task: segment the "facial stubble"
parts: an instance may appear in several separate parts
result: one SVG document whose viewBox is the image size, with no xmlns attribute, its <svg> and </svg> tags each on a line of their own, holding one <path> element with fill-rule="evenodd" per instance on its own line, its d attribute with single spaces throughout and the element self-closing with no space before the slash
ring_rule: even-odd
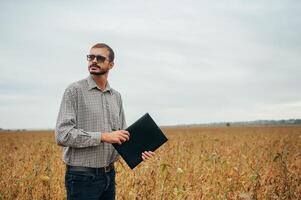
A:
<svg viewBox="0 0 301 200">
<path fill-rule="evenodd" d="M 91 71 L 93 72 L 90 71 L 90 74 L 99 76 L 103 75 L 107 73 L 107 70 L 104 70 L 99 72 L 95 72 Z M 89 68 L 93 67 L 100 68 L 98 69 L 102 70 L 101 66 L 99 66 L 96 64 L 92 64 L 92 66 L 91 64 Z"/>
</svg>

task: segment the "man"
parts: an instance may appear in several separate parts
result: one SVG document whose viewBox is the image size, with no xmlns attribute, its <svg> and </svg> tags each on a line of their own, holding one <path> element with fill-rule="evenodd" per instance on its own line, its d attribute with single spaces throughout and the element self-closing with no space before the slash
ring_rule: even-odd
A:
<svg viewBox="0 0 301 200">
<path fill-rule="evenodd" d="M 57 144 L 64 146 L 63 151 L 63 160 L 66 165 L 65 184 L 67 192 L 67 199 L 115 199 L 115 176 L 114 163 L 118 157 L 118 153 L 111 144 L 116 143 L 121 144 L 131 138 L 129 132 L 125 131 L 126 125 L 125 117 L 120 93 L 109 86 L 108 79 L 109 71 L 114 67 L 114 53 L 111 47 L 103 43 L 99 43 L 90 48 L 90 54 L 87 55 L 89 75 L 88 78 L 73 83 L 65 90 L 61 104 L 56 126 L 55 135 Z M 143 160 L 149 160 L 154 154 L 153 152 L 145 152 L 141 154 Z"/>
</svg>

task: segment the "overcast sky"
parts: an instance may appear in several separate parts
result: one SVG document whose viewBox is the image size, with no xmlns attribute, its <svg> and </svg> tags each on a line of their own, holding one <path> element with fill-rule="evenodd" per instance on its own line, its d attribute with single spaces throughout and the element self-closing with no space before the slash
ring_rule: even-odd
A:
<svg viewBox="0 0 301 200">
<path fill-rule="evenodd" d="M 202 1 L 198 0 L 178 1 L 174 0 L 130 1 L 99 0 L 95 1 L 0 1 L 0 20 L 1 24 L 0 41 L 0 128 L 54 128 L 63 92 L 69 84 L 88 76 L 86 56 L 91 46 L 99 42 L 108 43 L 114 50 L 116 55 L 115 66 L 109 74 L 110 85 L 122 94 L 128 125 L 148 111 L 159 125 L 165 125 L 265 119 L 278 119 L 301 118 L 301 15 L 301 1 L 263 0 Z"/>
</svg>

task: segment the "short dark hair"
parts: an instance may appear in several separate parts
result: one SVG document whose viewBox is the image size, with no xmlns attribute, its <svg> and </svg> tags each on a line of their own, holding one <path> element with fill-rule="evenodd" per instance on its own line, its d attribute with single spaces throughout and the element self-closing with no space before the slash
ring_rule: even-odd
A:
<svg viewBox="0 0 301 200">
<path fill-rule="evenodd" d="M 110 62 L 114 61 L 115 54 L 114 53 L 113 49 L 111 47 L 104 43 L 98 43 L 94 45 L 90 48 L 92 49 L 93 48 L 106 48 L 109 52 L 109 58 Z"/>
</svg>

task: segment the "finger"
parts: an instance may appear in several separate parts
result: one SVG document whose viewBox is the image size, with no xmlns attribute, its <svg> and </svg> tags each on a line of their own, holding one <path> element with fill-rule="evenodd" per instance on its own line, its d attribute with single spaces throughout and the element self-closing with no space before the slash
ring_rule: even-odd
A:
<svg viewBox="0 0 301 200">
<path fill-rule="evenodd" d="M 121 142 L 122 143 L 126 141 L 126 138 L 120 137 L 119 139 Z"/>
<path fill-rule="evenodd" d="M 120 139 L 121 137 L 123 141 L 124 142 L 129 140 L 129 136 L 127 135 L 122 135 L 123 134 L 119 135 Z"/>
<path fill-rule="evenodd" d="M 115 144 L 120 144 L 118 145 L 122 144 L 121 140 L 118 138 L 116 138 L 110 143 Z"/>
<path fill-rule="evenodd" d="M 141 156 L 143 156 L 145 160 L 147 160 L 151 158 L 151 156 L 150 156 L 145 152 L 141 154 L 143 155 Z"/>
<path fill-rule="evenodd" d="M 120 130 L 121 133 L 126 135 L 130 136 L 130 133 L 129 132 L 124 130 Z"/>
<path fill-rule="evenodd" d="M 143 153 L 142 152 L 142 156 L 141 156 L 144 162 L 145 161 L 147 160 Z"/>
<path fill-rule="evenodd" d="M 155 152 L 149 151 L 148 152 L 149 154 L 153 156 L 155 156 Z"/>
<path fill-rule="evenodd" d="M 147 152 L 149 151 L 146 151 L 144 152 L 147 157 L 151 158 L 153 155 L 154 154 Z"/>
<path fill-rule="evenodd" d="M 123 136 L 128 142 L 129 138 L 129 135 L 123 135 Z"/>
<path fill-rule="evenodd" d="M 147 152 L 148 151 L 144 151 L 143 153 L 145 156 L 149 156 Z"/>
</svg>

